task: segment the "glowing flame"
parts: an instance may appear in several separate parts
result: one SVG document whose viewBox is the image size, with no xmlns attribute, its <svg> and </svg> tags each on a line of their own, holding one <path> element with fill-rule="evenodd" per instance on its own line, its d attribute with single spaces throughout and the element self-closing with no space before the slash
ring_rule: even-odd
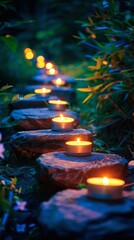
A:
<svg viewBox="0 0 134 240">
<path fill-rule="evenodd" d="M 109 181 L 107 177 L 105 177 L 101 180 L 103 181 L 103 185 L 108 185 L 109 183 Z"/>
<path fill-rule="evenodd" d="M 25 54 L 29 52 L 32 52 L 32 49 L 30 48 L 25 48 L 24 51 Z"/>
<path fill-rule="evenodd" d="M 38 67 L 36 68 L 44 68 L 45 66 L 45 62 L 37 62 L 36 66 Z"/>
<path fill-rule="evenodd" d="M 57 103 L 60 104 L 61 102 L 61 100 L 57 100 Z M 62 115 L 62 114 L 61 113 L 61 115 Z"/>
<path fill-rule="evenodd" d="M 61 78 L 57 78 L 56 83 L 56 84 L 60 85 L 62 81 Z"/>
<path fill-rule="evenodd" d="M 56 74 L 56 70 L 53 68 L 52 67 L 49 71 L 49 74 L 52 75 Z"/>
<path fill-rule="evenodd" d="M 108 62 L 104 60 L 103 63 L 103 65 L 107 65 L 108 63 Z"/>
<path fill-rule="evenodd" d="M 45 93 L 46 93 L 46 88 L 42 88 L 42 92 Z"/>
<path fill-rule="evenodd" d="M 61 121 L 63 122 L 64 120 L 64 118 L 62 114 L 60 114 Z"/>
<path fill-rule="evenodd" d="M 77 138 L 77 144 L 80 144 L 80 138 Z"/>
<path fill-rule="evenodd" d="M 49 63 L 46 63 L 46 69 L 52 69 L 53 65 L 51 62 L 47 62 Z"/>
<path fill-rule="evenodd" d="M 29 59 L 33 59 L 34 55 L 33 52 L 27 52 L 25 55 L 26 59 L 31 60 Z"/>
<path fill-rule="evenodd" d="M 37 62 L 44 62 L 45 60 L 46 59 L 42 56 L 38 56 L 37 58 Z"/>
</svg>

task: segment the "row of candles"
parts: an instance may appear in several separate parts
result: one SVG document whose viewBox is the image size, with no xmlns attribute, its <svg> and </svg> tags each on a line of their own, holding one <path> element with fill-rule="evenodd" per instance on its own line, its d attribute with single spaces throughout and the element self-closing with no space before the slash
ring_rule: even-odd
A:
<svg viewBox="0 0 134 240">
<path fill-rule="evenodd" d="M 121 199 L 122 198 L 122 194 L 123 186 L 125 183 L 123 180 L 119 179 L 103 177 L 104 178 L 98 177 L 94 177 L 96 178 L 88 178 L 87 180 L 88 192 L 88 196 L 91 197 L 98 199 L 109 200 Z M 77 138 L 76 141 L 69 141 L 65 143 L 66 151 L 65 153 L 70 156 L 77 157 L 81 157 L 90 156 L 92 153 L 92 142 L 88 141 L 81 141 L 80 138 Z M 74 119 L 70 117 L 65 117 L 61 114 L 59 114 L 59 116 L 52 119 L 52 130 L 55 131 L 72 131 L 74 126 Z M 68 105 L 68 102 L 59 100 L 52 100 L 50 101 L 49 102 L 49 109 L 51 110 L 62 111 L 66 109 Z"/>
<path fill-rule="evenodd" d="M 110 200 L 120 199 L 122 198 L 122 194 L 123 186 L 125 183 L 124 181 L 120 179 L 103 177 L 104 178 L 98 177 L 94 177 L 92 178 L 88 178 L 87 180 L 88 192 L 89 197 L 92 197 L 97 199 Z M 91 155 L 92 153 L 92 142 L 88 141 L 81 141 L 79 137 L 76 141 L 69 141 L 65 143 L 66 151 L 65 153 L 70 156 L 77 157 L 87 157 Z M 52 131 L 59 131 L 63 132 L 73 131 L 74 125 L 74 119 L 70 117 L 63 116 L 62 114 L 58 114 L 60 115 L 52 119 Z M 50 62 L 46 62 L 44 57 L 42 56 L 38 56 L 37 58 L 36 67 L 45 69 L 45 73 L 49 75 L 57 75 L 58 71 L 54 64 Z M 68 102 L 60 100 L 51 100 L 49 101 L 48 102 L 49 110 L 56 111 L 65 111 L 67 108 L 69 104 Z M 43 97 L 51 93 L 52 90 L 49 88 L 43 88 L 41 89 L 35 89 L 34 93 L 39 94 L 41 94 Z M 63 79 L 59 78 L 52 80 L 52 84 L 59 87 L 65 85 L 66 83 Z M 25 56 L 27 59 L 31 59 L 35 56 L 32 50 L 28 48 L 29 49 L 25 49 Z"/>
</svg>

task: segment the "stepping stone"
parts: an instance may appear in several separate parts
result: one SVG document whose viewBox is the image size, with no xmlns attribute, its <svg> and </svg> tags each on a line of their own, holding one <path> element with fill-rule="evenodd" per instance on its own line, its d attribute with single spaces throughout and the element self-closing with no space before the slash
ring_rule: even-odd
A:
<svg viewBox="0 0 134 240">
<path fill-rule="evenodd" d="M 57 98 L 70 102 L 72 102 L 76 101 L 76 93 L 74 89 L 70 87 L 64 86 L 58 87 L 50 85 L 29 85 L 25 87 L 20 88 L 22 87 L 19 86 L 14 89 L 13 88 L 13 92 L 17 93 L 18 92 L 22 94 L 23 95 L 34 93 L 34 90 L 37 89 L 43 88 L 43 87 L 51 89 L 52 91 L 49 95 L 50 97 L 57 96 Z M 41 98 L 43 97 L 39 94 L 36 94 L 37 98 Z"/>
<path fill-rule="evenodd" d="M 51 129 L 51 126 L 52 118 L 59 116 L 59 113 L 56 112 L 58 111 L 52 111 L 47 109 L 49 108 L 27 108 L 29 109 L 25 109 L 13 110 L 11 113 L 11 118 L 16 121 L 18 121 L 18 125 L 16 127 L 17 130 L 38 130 L 47 129 Z M 60 113 L 66 116 L 74 118 L 74 127 L 76 127 L 77 126 L 79 122 L 77 113 L 67 109 L 66 111 Z"/>
<path fill-rule="evenodd" d="M 66 81 L 67 84 L 75 86 L 73 85 L 75 85 L 77 81 L 72 77 L 67 76 L 60 74 L 59 74 L 56 76 L 50 76 L 43 74 L 45 75 L 37 75 L 33 77 L 33 80 L 39 84 L 51 83 L 52 79 L 55 79 L 60 78 Z"/>
<path fill-rule="evenodd" d="M 29 85 L 31 86 L 26 86 L 25 91 L 25 92 L 29 93 L 34 92 L 34 90 L 38 88 L 39 89 L 44 87 L 47 88 L 51 89 L 53 91 L 48 95 L 53 96 L 57 96 L 59 99 L 64 100 L 69 102 L 73 102 L 76 98 L 76 94 L 74 89 L 70 87 L 64 86 L 59 87 L 48 85 Z M 42 95 L 37 95 L 40 96 Z"/>
<path fill-rule="evenodd" d="M 48 102 L 46 101 L 51 100 L 56 100 L 59 98 L 56 96 L 51 96 L 39 97 L 35 96 L 35 97 L 21 99 L 20 101 L 17 101 L 10 104 L 9 106 L 11 110 L 17 109 L 32 108 L 43 108 L 48 106 Z"/>
<path fill-rule="evenodd" d="M 122 201 L 108 202 L 110 201 L 98 201 L 92 200 L 87 197 L 87 189 L 77 190 L 73 190 L 69 189 L 57 193 L 48 201 L 41 203 L 38 213 L 37 218 L 39 222 L 42 227 L 43 235 L 48 239 L 58 239 L 62 240 L 66 239 L 81 240 L 102 240 L 107 239 L 114 240 L 123 239 L 121 240 L 130 239 L 134 239 L 134 192 L 123 192 L 123 197 Z"/>
<path fill-rule="evenodd" d="M 42 153 L 46 153 L 56 151 L 64 151 L 65 149 L 65 142 L 68 141 L 75 140 L 79 137 L 82 141 L 83 140 L 91 141 L 92 135 L 90 131 L 83 129 L 74 129 L 73 131 L 67 132 L 56 132 L 49 129 L 45 130 L 27 131 L 25 131 L 19 132 L 13 135 L 11 138 L 10 142 L 13 147 L 17 153 L 19 153 L 21 157 L 27 158 L 29 159 L 33 159 L 33 157 L 41 155 Z"/>
<path fill-rule="evenodd" d="M 121 178 L 127 175 L 127 161 L 126 159 L 114 154 L 110 154 L 93 152 L 90 156 L 82 157 L 78 157 L 68 156 L 63 152 L 52 152 L 50 153 L 43 154 L 37 159 L 37 163 L 39 170 L 40 179 L 43 183 L 48 182 L 49 182 L 55 186 L 57 186 L 60 188 L 76 188 L 79 184 L 84 183 L 86 183 L 87 177 L 104 176 Z"/>
</svg>

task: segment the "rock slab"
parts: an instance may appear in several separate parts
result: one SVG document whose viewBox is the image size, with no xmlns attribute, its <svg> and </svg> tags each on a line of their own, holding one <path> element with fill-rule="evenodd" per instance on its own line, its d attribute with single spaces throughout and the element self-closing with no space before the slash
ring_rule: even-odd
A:
<svg viewBox="0 0 134 240">
<path fill-rule="evenodd" d="M 22 109 L 14 110 L 11 112 L 11 118 L 16 121 L 18 121 L 18 126 L 17 124 L 16 129 L 21 131 L 26 130 L 36 130 L 47 129 L 51 129 L 52 119 L 53 118 L 59 116 L 59 113 L 56 111 L 52 111 L 47 108 L 30 108 L 26 109 Z M 66 111 L 60 112 L 64 116 L 70 117 L 74 118 L 74 127 L 76 127 L 77 126 L 79 122 L 78 118 L 78 114 L 72 111 L 67 109 Z"/>
<path fill-rule="evenodd" d="M 84 183 L 86 183 L 87 178 L 89 177 L 102 176 L 122 178 L 122 177 L 126 176 L 127 170 L 127 160 L 117 155 L 113 154 L 98 153 L 92 152 L 91 156 L 83 157 L 76 157 L 68 156 L 63 152 L 53 152 L 51 153 L 43 154 L 37 158 L 37 164 L 39 168 L 40 179 L 45 185 L 45 183 L 49 183 L 60 188 L 76 188 L 79 184 Z"/>
<path fill-rule="evenodd" d="M 121 201 L 115 201 L 113 202 L 92 200 L 87 197 L 87 189 L 77 190 L 73 190 L 69 189 L 57 193 L 48 201 L 42 203 L 39 209 L 38 216 L 37 215 L 38 220 L 41 225 L 44 232 L 44 236 L 48 239 L 85 240 L 104 240 L 108 239 L 113 240 L 117 240 L 121 239 L 123 240 L 130 239 L 134 239 L 134 193 L 130 192 L 123 192 L 123 197 Z"/>
<path fill-rule="evenodd" d="M 67 132 L 58 132 L 47 129 L 45 130 L 25 131 L 18 132 L 12 136 L 10 140 L 10 144 L 12 145 L 15 150 L 21 157 L 25 157 L 26 158 L 31 159 L 36 156 L 38 156 L 43 153 L 46 153 L 56 151 L 65 151 L 65 143 L 66 141 L 75 140 L 79 138 L 86 141 L 91 141 L 92 135 L 90 131 L 83 129 L 74 129 L 73 131 Z"/>
</svg>

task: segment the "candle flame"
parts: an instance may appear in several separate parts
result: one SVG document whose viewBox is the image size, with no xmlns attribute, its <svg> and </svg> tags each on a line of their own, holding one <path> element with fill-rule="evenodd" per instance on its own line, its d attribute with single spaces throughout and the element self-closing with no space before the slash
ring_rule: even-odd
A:
<svg viewBox="0 0 134 240">
<path fill-rule="evenodd" d="M 103 183 L 104 185 L 108 185 L 109 183 L 109 181 L 107 177 L 104 177 L 103 179 Z"/>
<path fill-rule="evenodd" d="M 60 85 L 62 81 L 61 78 L 57 78 L 56 83 L 56 84 Z"/>
<path fill-rule="evenodd" d="M 40 56 L 37 57 L 37 62 L 44 62 L 45 60 L 45 58 L 44 57 L 40 55 Z"/>
<path fill-rule="evenodd" d="M 46 69 L 51 69 L 53 66 L 54 65 L 50 62 L 47 62 L 46 65 Z"/>
<path fill-rule="evenodd" d="M 80 144 L 80 138 L 77 138 L 77 144 Z"/>
<path fill-rule="evenodd" d="M 36 68 L 44 68 L 45 66 L 45 62 L 37 62 L 36 66 L 38 67 Z"/>
<path fill-rule="evenodd" d="M 42 88 L 42 92 L 45 93 L 46 93 L 46 88 Z"/>
<path fill-rule="evenodd" d="M 64 118 L 62 114 L 60 114 L 61 121 L 63 122 L 64 120 Z"/>
<path fill-rule="evenodd" d="M 52 75 L 56 74 L 56 70 L 53 68 L 52 67 L 49 71 L 49 74 Z"/>
</svg>

